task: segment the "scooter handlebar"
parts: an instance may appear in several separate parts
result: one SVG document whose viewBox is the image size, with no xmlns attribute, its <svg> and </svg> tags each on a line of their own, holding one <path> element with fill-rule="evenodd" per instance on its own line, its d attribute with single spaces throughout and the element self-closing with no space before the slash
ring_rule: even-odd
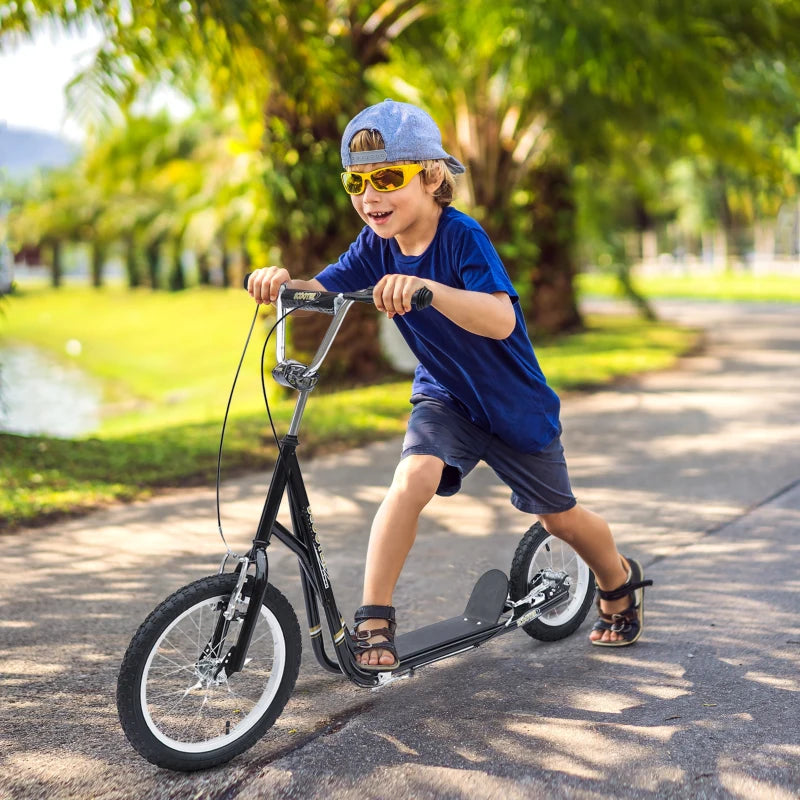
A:
<svg viewBox="0 0 800 800">
<path fill-rule="evenodd" d="M 304 310 L 316 311 L 331 313 L 335 299 L 340 297 L 362 303 L 373 303 L 372 287 L 354 292 L 335 292 L 284 288 L 282 298 L 284 305 L 295 306 L 302 306 Z M 416 310 L 421 310 L 430 306 L 433 300 L 433 292 L 427 287 L 422 287 L 414 292 L 411 299 L 412 307 Z M 247 289 L 251 272 L 244 275 L 243 286 Z"/>
</svg>

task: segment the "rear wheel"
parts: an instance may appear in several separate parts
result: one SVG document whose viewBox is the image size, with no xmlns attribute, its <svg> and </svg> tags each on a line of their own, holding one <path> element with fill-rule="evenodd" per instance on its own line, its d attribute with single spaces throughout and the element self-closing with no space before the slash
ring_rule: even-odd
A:
<svg viewBox="0 0 800 800">
<path fill-rule="evenodd" d="M 568 544 L 548 533 L 538 521 L 524 535 L 515 552 L 510 574 L 510 594 L 512 600 L 519 600 L 529 592 L 539 573 L 545 569 L 567 573 L 570 583 L 568 596 L 562 603 L 547 611 L 539 617 L 523 626 L 523 630 L 534 638 L 545 641 L 552 641 L 564 638 L 574 632 L 583 622 L 593 601 L 595 590 L 594 575 L 586 564 Z"/>
<path fill-rule="evenodd" d="M 230 573 L 201 579 L 177 591 L 154 610 L 133 637 L 121 665 L 117 691 L 117 706 L 123 730 L 134 748 L 150 762 L 169 769 L 186 771 L 207 768 L 227 761 L 251 747 L 279 717 L 293 689 L 300 665 L 301 639 L 297 618 L 290 604 L 275 587 L 268 585 L 243 669 L 229 676 L 218 668 L 229 648 L 236 643 L 248 605 L 252 579 L 248 579 L 232 620 L 224 624 L 227 629 L 222 644 L 212 653 L 208 647 L 238 579 Z"/>
</svg>

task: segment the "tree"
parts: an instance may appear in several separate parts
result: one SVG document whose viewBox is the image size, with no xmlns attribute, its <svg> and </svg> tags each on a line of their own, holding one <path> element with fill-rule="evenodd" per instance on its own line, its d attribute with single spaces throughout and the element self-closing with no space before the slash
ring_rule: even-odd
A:
<svg viewBox="0 0 800 800">
<path fill-rule="evenodd" d="M 70 169 L 62 169 L 38 174 L 26 184 L 25 193 L 13 198 L 8 217 L 9 237 L 15 250 L 27 245 L 42 246 L 49 251 L 51 275 L 51 285 L 55 288 L 61 287 L 63 275 L 62 255 L 65 244 L 71 241 L 80 241 L 87 227 L 96 216 L 97 210 L 93 205 L 90 194 L 77 173 Z"/>
<path fill-rule="evenodd" d="M 13 225 L 18 238 L 31 244 L 45 242 L 52 246 L 54 283 L 58 285 L 58 242 L 67 239 L 86 242 L 92 248 L 91 272 L 94 285 L 102 285 L 104 260 L 110 248 L 122 244 L 130 287 L 140 286 L 144 279 L 142 268 L 146 260 L 150 287 L 180 289 L 186 284 L 183 261 L 185 247 L 207 252 L 215 238 L 233 236 L 241 243 L 263 224 L 264 187 L 258 153 L 243 139 L 240 130 L 224 115 L 198 114 L 176 125 L 163 114 L 152 118 L 129 116 L 119 125 L 105 129 L 102 136 L 90 139 L 81 158 L 69 168 L 37 178 L 28 185 L 27 198 L 14 201 Z M 162 256 L 169 253 L 170 269 L 165 278 L 161 276 Z"/>
<path fill-rule="evenodd" d="M 211 96 L 220 108 L 234 98 L 246 126 L 260 120 L 263 133 L 268 214 L 261 233 L 275 243 L 283 263 L 296 275 L 309 275 L 337 254 L 353 236 L 357 225 L 338 182 L 338 138 L 345 121 L 362 107 L 368 88 L 365 70 L 386 57 L 386 47 L 429 7 L 418 0 L 387 0 L 378 3 L 361 0 L 281 0 L 235 3 L 201 0 L 144 4 L 95 3 L 90 0 L 44 0 L 36 4 L 16 4 L 0 17 L 0 38 L 11 30 L 29 32 L 43 16 L 76 25 L 89 16 L 101 25 L 108 37 L 89 72 L 78 83 L 79 88 L 94 87 L 89 105 L 104 110 L 103 97 L 110 97 L 119 107 L 128 108 L 146 89 L 162 81 L 174 84 L 191 97 Z M 338 347 L 344 371 L 354 374 L 373 371 L 380 359 L 376 329 L 356 336 L 358 341 L 373 343 L 368 357 L 346 357 L 346 347 Z M 377 324 L 373 314 L 361 321 L 368 328 Z"/>
<path fill-rule="evenodd" d="M 757 98 L 772 72 L 796 59 L 800 32 L 800 6 L 783 0 L 641 0 L 600 0 L 596 3 L 498 0 L 441 0 L 435 4 L 397 0 L 382 2 L 301 0 L 293 2 L 106 4 L 72 1 L 17 5 L 0 20 L 0 31 L 28 30 L 37 18 L 50 14 L 72 23 L 89 13 L 108 31 L 108 41 L 83 83 L 125 108 L 150 85 L 165 79 L 193 97 L 211 96 L 220 107 L 233 98 L 246 125 L 262 125 L 267 209 L 258 230 L 276 245 L 283 262 L 296 274 L 311 274 L 350 240 L 357 224 L 337 183 L 339 131 L 355 110 L 389 93 L 424 104 L 445 129 L 445 136 L 468 166 L 467 200 L 493 236 L 526 302 L 528 318 L 539 329 L 563 329 L 581 324 L 572 287 L 578 201 L 575 168 L 604 179 L 604 164 L 652 159 L 661 169 L 674 159 L 713 152 L 719 161 L 747 163 L 754 149 L 744 134 L 757 116 L 767 120 L 767 130 L 791 113 L 785 101 L 770 106 Z M 624 193 L 641 207 L 634 191 Z"/>
<path fill-rule="evenodd" d="M 494 237 L 526 303 L 527 316 L 536 329 L 566 329 L 580 323 L 571 282 L 576 266 L 574 247 L 578 206 L 574 171 L 578 167 L 601 183 L 614 174 L 621 180 L 620 163 L 630 163 L 626 178 L 635 184 L 635 168 L 645 161 L 665 170 L 671 161 L 701 152 L 714 153 L 718 160 L 751 164 L 760 158 L 745 134 L 756 119 L 782 124 L 797 106 L 789 92 L 763 91 L 777 68 L 797 55 L 800 14 L 797 4 L 765 0 L 753 3 L 706 0 L 666 4 L 651 0 L 633 4 L 619 0 L 596 2 L 531 0 L 524 4 L 499 0 L 442 0 L 436 15 L 411 28 L 401 44 L 406 67 L 401 78 L 390 67 L 379 68 L 381 86 L 427 104 L 446 126 L 446 136 L 468 167 L 467 188 L 470 204 Z M 604 218 L 607 226 L 642 210 L 640 196 L 626 187 L 632 208 Z"/>
</svg>

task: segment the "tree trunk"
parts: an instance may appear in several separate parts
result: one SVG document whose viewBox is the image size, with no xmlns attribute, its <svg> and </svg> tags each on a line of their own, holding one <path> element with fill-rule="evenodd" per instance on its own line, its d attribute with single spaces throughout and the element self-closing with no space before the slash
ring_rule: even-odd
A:
<svg viewBox="0 0 800 800">
<path fill-rule="evenodd" d="M 220 273 L 221 271 L 221 286 L 227 288 L 231 286 L 231 256 L 226 243 L 223 242 L 221 246 Z"/>
<path fill-rule="evenodd" d="M 500 251 L 507 269 L 525 303 L 524 313 L 531 332 L 549 334 L 579 330 L 583 328 L 583 321 L 578 308 L 573 283 L 576 270 L 573 248 L 576 236 L 575 227 L 576 213 L 570 176 L 566 168 L 558 164 L 549 164 L 531 173 L 524 187 L 530 190 L 532 197 L 525 216 L 525 209 L 520 207 L 496 209 L 486 224 L 490 237 Z"/>
<path fill-rule="evenodd" d="M 391 369 L 381 350 L 379 338 L 379 317 L 374 307 L 355 303 L 349 311 L 325 363 L 326 376 L 340 384 L 359 384 L 370 383 L 389 373 Z M 283 248 L 283 262 L 293 277 L 311 279 L 328 263 L 320 260 L 320 255 L 328 249 L 320 241 L 301 241 Z M 314 314 L 294 319 L 290 331 L 294 357 L 303 360 L 315 352 L 331 320 L 330 316 L 323 314 Z"/>
<path fill-rule="evenodd" d="M 210 257 L 208 251 L 203 251 L 198 256 L 197 264 L 198 274 L 198 281 L 200 285 L 207 286 L 211 284 L 210 271 Z"/>
<path fill-rule="evenodd" d="M 149 283 L 152 290 L 157 290 L 160 286 L 160 241 L 156 240 L 148 244 L 146 248 L 146 255 Z"/>
<path fill-rule="evenodd" d="M 252 270 L 252 260 L 249 248 L 246 239 L 243 237 L 241 241 L 241 268 L 236 283 L 237 286 L 242 286 L 244 282 L 244 276 L 249 274 Z"/>
<path fill-rule="evenodd" d="M 270 234 L 281 253 L 281 265 L 287 268 L 292 278 L 309 279 L 343 252 L 358 233 L 358 220 L 338 182 L 320 181 L 320 169 L 334 175 L 341 168 L 337 146 L 333 143 L 322 157 L 319 153 L 319 142 L 338 143 L 341 132 L 340 110 L 311 118 L 302 111 L 302 106 L 279 91 L 269 97 L 264 108 L 265 120 L 280 119 L 286 131 L 265 144 L 277 164 L 287 163 L 279 155 L 284 149 L 293 152 L 299 164 L 320 164 L 316 169 L 294 170 L 286 168 L 298 198 L 290 204 L 276 195 L 275 202 L 280 204 L 285 218 L 301 220 L 301 224 L 279 226 Z M 325 372 L 341 383 L 369 383 L 389 371 L 388 363 L 382 355 L 378 332 L 378 317 L 374 308 L 357 303 L 349 312 L 326 361 Z M 330 321 L 327 315 L 315 314 L 294 321 L 291 330 L 292 344 L 297 358 L 314 351 Z M 345 103 L 352 102 L 352 112 L 360 110 L 363 96 L 355 87 Z M 329 209 L 329 214 L 320 219 L 319 208 Z"/>
<path fill-rule="evenodd" d="M 91 275 L 92 285 L 95 288 L 101 288 L 103 285 L 103 275 L 106 251 L 105 245 L 95 240 L 92 244 Z"/>
<path fill-rule="evenodd" d="M 646 297 L 639 292 L 633 282 L 631 272 L 631 262 L 626 259 L 622 259 L 616 266 L 616 275 L 624 296 L 636 307 L 643 318 L 654 323 L 658 318 L 655 310 Z"/>
<path fill-rule="evenodd" d="M 186 288 L 186 281 L 182 259 L 183 251 L 183 238 L 182 235 L 174 240 L 172 253 L 172 264 L 169 275 L 168 283 L 170 291 L 180 291 Z"/>
<path fill-rule="evenodd" d="M 63 280 L 62 242 L 59 240 L 53 240 L 52 245 L 52 261 L 51 284 L 53 288 L 57 288 L 61 287 Z"/>
<path fill-rule="evenodd" d="M 578 330 L 584 326 L 578 309 L 574 288 L 575 264 L 573 246 L 576 239 L 576 212 L 569 173 L 565 167 L 555 163 L 535 171 L 532 175 L 534 194 L 531 210 L 534 222 L 533 233 L 539 253 L 538 263 L 528 272 L 532 294 L 526 317 L 536 332 L 555 333 Z"/>
<path fill-rule="evenodd" d="M 139 259 L 135 240 L 131 235 L 126 242 L 126 265 L 127 279 L 129 288 L 138 288 L 141 284 L 141 275 L 139 265 Z"/>
</svg>

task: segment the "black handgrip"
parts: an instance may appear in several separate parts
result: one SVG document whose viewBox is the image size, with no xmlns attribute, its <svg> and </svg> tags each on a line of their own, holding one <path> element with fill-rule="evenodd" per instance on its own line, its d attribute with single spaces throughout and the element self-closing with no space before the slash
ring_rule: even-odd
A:
<svg viewBox="0 0 800 800">
<path fill-rule="evenodd" d="M 425 309 L 430 306 L 433 300 L 433 292 L 426 286 L 415 291 L 411 299 L 412 308 L 419 310 Z"/>
</svg>

